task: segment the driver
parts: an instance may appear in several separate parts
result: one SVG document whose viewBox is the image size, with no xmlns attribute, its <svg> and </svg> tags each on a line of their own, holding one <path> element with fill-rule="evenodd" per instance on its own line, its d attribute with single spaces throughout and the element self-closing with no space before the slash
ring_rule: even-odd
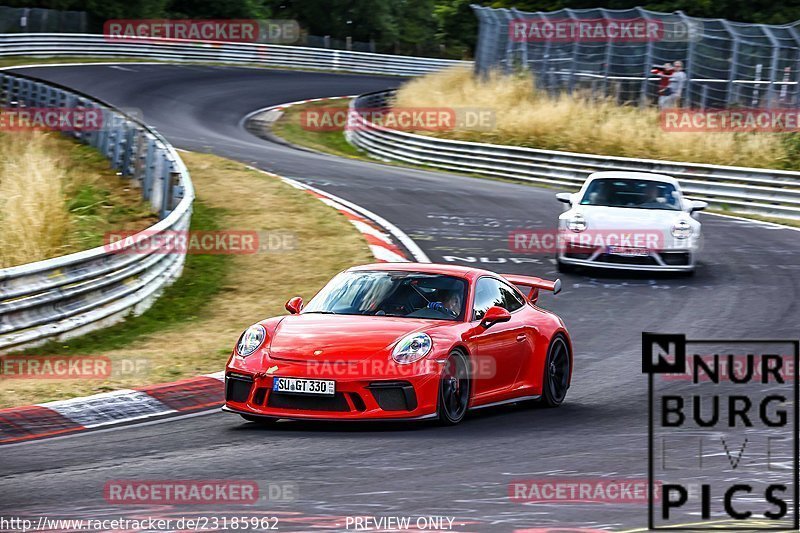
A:
<svg viewBox="0 0 800 533">
<path fill-rule="evenodd" d="M 442 301 L 432 301 L 428 303 L 428 308 L 452 315 L 454 317 L 460 316 L 461 308 L 461 294 L 457 291 L 450 291 Z"/>
<path fill-rule="evenodd" d="M 665 202 L 665 199 L 660 197 L 658 185 L 652 182 L 647 185 L 645 192 L 645 197 L 644 201 L 639 206 L 646 207 L 658 207 Z"/>
</svg>

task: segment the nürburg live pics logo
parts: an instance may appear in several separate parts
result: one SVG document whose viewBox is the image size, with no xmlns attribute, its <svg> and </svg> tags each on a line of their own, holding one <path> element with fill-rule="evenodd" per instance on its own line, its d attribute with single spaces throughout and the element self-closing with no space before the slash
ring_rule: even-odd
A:
<svg viewBox="0 0 800 533">
<path fill-rule="evenodd" d="M 800 344 L 797 340 L 687 340 L 685 335 L 649 333 L 643 334 L 643 372 L 648 375 L 649 435 L 649 529 L 654 530 L 703 531 L 797 531 L 800 526 L 798 506 L 798 379 L 797 372 Z"/>
</svg>

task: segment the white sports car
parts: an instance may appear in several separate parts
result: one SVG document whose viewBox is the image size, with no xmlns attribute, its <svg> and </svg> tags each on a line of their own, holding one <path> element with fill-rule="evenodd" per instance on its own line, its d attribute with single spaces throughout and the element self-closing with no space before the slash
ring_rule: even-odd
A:
<svg viewBox="0 0 800 533">
<path fill-rule="evenodd" d="M 689 200 L 684 197 L 677 180 L 669 176 L 642 172 L 608 171 L 591 174 L 578 193 L 558 193 L 556 198 L 570 206 L 559 217 L 559 245 L 556 257 L 559 271 L 568 271 L 574 266 L 591 266 L 615 269 L 632 269 L 657 271 L 694 272 L 702 224 L 695 218 L 697 212 L 708 207 L 706 202 Z"/>
</svg>

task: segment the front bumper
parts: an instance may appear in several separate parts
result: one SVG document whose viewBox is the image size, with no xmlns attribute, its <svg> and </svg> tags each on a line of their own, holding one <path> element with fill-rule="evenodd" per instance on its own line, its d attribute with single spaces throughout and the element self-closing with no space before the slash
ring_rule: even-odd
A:
<svg viewBox="0 0 800 533">
<path fill-rule="evenodd" d="M 309 372 L 307 365 L 301 362 L 282 362 L 278 365 L 280 370 L 273 375 L 246 372 L 229 367 L 225 377 L 225 405 L 224 410 L 241 414 L 274 418 L 328 420 L 393 420 L 418 419 L 436 416 L 440 371 L 438 364 L 420 366 L 420 372 L 409 369 L 399 376 L 391 373 L 375 374 L 363 376 L 343 376 L 334 372 L 327 373 Z M 336 382 L 334 396 L 327 396 L 276 392 L 272 390 L 274 377 L 285 377 L 332 380 Z"/>
<path fill-rule="evenodd" d="M 697 251 L 692 248 L 676 248 L 661 250 L 650 250 L 648 256 L 632 256 L 614 255 L 601 248 L 586 248 L 571 246 L 568 250 L 559 251 L 557 259 L 560 263 L 571 265 L 623 270 L 659 271 L 674 272 L 687 272 L 695 269 Z"/>
</svg>

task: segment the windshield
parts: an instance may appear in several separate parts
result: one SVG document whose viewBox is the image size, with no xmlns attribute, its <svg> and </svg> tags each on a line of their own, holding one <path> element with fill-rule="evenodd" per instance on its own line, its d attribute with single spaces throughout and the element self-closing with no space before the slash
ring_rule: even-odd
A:
<svg viewBox="0 0 800 533">
<path fill-rule="evenodd" d="M 443 275 L 396 271 L 353 271 L 342 273 L 333 278 L 308 304 L 301 313 L 326 313 L 352 315 L 366 315 L 451 320 L 460 320 L 463 315 L 466 289 L 466 282 L 459 278 Z"/>
<path fill-rule="evenodd" d="M 680 194 L 672 184 L 668 183 L 642 179 L 596 179 L 590 183 L 579 204 L 584 205 L 669 210 L 680 210 Z"/>
</svg>

